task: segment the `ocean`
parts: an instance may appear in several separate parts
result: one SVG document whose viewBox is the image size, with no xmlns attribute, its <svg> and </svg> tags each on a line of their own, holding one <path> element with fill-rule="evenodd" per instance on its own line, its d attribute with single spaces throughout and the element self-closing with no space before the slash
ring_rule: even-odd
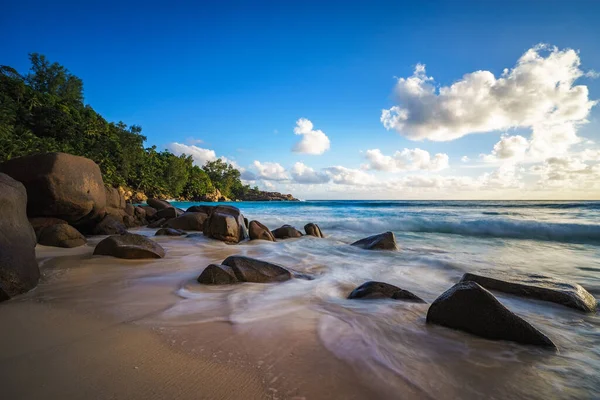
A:
<svg viewBox="0 0 600 400">
<path fill-rule="evenodd" d="M 306 223 L 317 222 L 326 236 L 324 240 L 312 238 L 238 246 L 240 253 L 256 256 L 317 276 L 313 281 L 296 280 L 282 285 L 265 285 L 259 291 L 242 289 L 231 292 L 229 321 L 240 324 L 277 317 L 305 306 L 322 314 L 318 329 L 320 340 L 335 356 L 367 371 L 387 385 L 393 385 L 394 377 L 408 383 L 432 398 L 500 398 L 515 397 L 540 398 L 599 398 L 600 394 L 600 321 L 598 314 L 585 314 L 547 302 L 534 301 L 496 293 L 501 302 L 545 333 L 559 346 L 558 354 L 505 342 L 493 342 L 450 330 L 425 325 L 426 306 L 395 301 L 350 301 L 345 298 L 353 288 L 368 280 L 384 281 L 415 293 L 429 303 L 459 280 L 465 272 L 487 269 L 509 272 L 546 274 L 578 283 L 600 299 L 600 201 L 305 201 L 301 202 L 249 202 L 233 203 L 250 220 L 256 219 L 273 229 L 288 223 L 301 230 Z M 365 251 L 348 245 L 355 240 L 384 231 L 394 231 L 401 251 L 397 252 Z M 181 289 L 180 296 L 197 299 L 202 291 Z M 196 203 L 175 203 L 177 207 L 186 208 Z"/>
<path fill-rule="evenodd" d="M 272 229 L 288 223 L 301 230 L 307 222 L 318 223 L 326 238 L 305 237 L 274 242 L 251 241 L 230 245 L 198 235 L 191 237 L 155 237 L 167 253 L 165 259 L 140 262 L 102 257 L 52 258 L 64 250 L 42 249 L 40 254 L 48 259 L 45 282 L 36 289 L 35 297 L 86 311 L 107 312 L 161 332 L 188 354 L 200 353 L 211 347 L 196 337 L 212 322 L 225 322 L 243 335 L 237 339 L 223 338 L 225 345 L 235 339 L 260 352 L 264 351 L 265 363 L 251 368 L 269 368 L 296 348 L 296 342 L 315 336 L 325 350 L 311 363 L 319 377 L 329 372 L 318 370 L 319 358 L 333 357 L 352 367 L 363 382 L 382 391 L 379 398 L 494 399 L 600 398 L 600 315 L 588 314 L 551 303 L 493 293 L 506 306 L 547 335 L 558 346 L 558 352 L 514 343 L 488 340 L 454 330 L 424 323 L 428 305 L 391 300 L 347 300 L 348 293 L 368 280 L 383 281 L 412 292 L 430 304 L 466 272 L 488 269 L 507 272 L 544 274 L 578 283 L 600 299 L 600 201 L 304 201 L 300 202 L 233 202 L 249 220 L 258 220 Z M 195 279 L 209 263 L 219 262 L 234 253 L 271 261 L 316 278 L 312 280 L 296 279 L 281 283 L 208 286 L 198 284 Z M 355 240 L 386 231 L 395 232 L 400 251 L 370 251 L 350 246 Z M 282 397 L 281 378 L 302 398 L 302 374 L 297 379 L 291 370 L 267 382 Z M 141 227 L 133 231 L 153 237 L 155 230 Z M 213 357 L 228 357 L 227 346 Z M 173 203 L 183 209 L 199 203 Z M 89 247 L 101 239 L 90 239 Z"/>
</svg>

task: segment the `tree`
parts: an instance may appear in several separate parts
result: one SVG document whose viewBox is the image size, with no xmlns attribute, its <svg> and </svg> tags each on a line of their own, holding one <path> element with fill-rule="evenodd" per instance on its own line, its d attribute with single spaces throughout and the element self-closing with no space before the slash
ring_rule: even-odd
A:
<svg viewBox="0 0 600 400">
<path fill-rule="evenodd" d="M 209 177 L 214 186 L 220 191 L 223 196 L 228 197 L 235 197 L 235 192 L 239 192 L 240 187 L 242 186 L 240 178 L 240 172 L 231 165 L 218 158 L 217 160 L 208 162 L 202 167 Z"/>
</svg>

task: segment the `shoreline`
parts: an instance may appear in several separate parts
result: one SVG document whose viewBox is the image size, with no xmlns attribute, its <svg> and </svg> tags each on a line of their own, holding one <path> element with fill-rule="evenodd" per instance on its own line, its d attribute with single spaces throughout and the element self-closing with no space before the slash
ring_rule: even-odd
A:
<svg viewBox="0 0 600 400">
<path fill-rule="evenodd" d="M 39 286 L 31 292 L 0 305 L 0 317 L 4 324 L 19 329 L 4 329 L 0 336 L 0 367 L 4 372 L 0 380 L 7 398 L 117 398 L 140 399 L 165 398 L 189 399 L 239 398 L 240 392 L 248 399 L 274 398 L 330 398 L 330 392 L 341 398 L 363 399 L 383 396 L 363 382 L 350 365 L 338 359 L 321 344 L 317 335 L 317 317 L 315 313 L 302 312 L 255 323 L 234 324 L 220 319 L 196 322 L 202 315 L 190 315 L 189 321 L 170 323 L 159 318 L 164 312 L 182 302 L 177 295 L 178 287 L 187 285 L 189 272 L 163 271 L 175 265 L 179 256 L 176 249 L 171 250 L 172 258 L 160 266 L 105 257 L 90 257 L 94 245 L 91 241 L 85 248 L 59 249 L 42 246 L 36 248 L 43 276 Z M 206 257 L 220 257 L 227 248 Z M 212 313 L 227 311 L 216 309 Z"/>
</svg>

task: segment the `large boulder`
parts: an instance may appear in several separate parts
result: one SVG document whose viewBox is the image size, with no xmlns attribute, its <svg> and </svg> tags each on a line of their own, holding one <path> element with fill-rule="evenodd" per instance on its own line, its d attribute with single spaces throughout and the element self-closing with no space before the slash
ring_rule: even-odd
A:
<svg viewBox="0 0 600 400">
<path fill-rule="evenodd" d="M 254 220 L 249 222 L 249 236 L 250 240 L 265 240 L 275 242 L 276 240 L 270 230 L 264 225 L 258 221 Z"/>
<path fill-rule="evenodd" d="M 145 206 L 143 205 L 138 207 L 142 209 L 145 211 L 145 215 L 146 219 L 150 220 L 154 220 L 156 215 L 157 211 L 156 209 L 150 206 Z"/>
<path fill-rule="evenodd" d="M 104 255 L 113 256 L 118 258 L 131 259 L 162 258 L 165 256 L 165 251 L 159 244 L 144 236 L 136 234 L 126 233 L 128 234 L 110 236 L 101 241 L 96 247 L 93 253 L 95 255 Z"/>
<path fill-rule="evenodd" d="M 26 209 L 28 199 L 24 185 L 7 175 L 0 173 L 0 301 L 6 300 L 12 297 L 30 290 L 36 286 L 41 276 L 35 254 L 36 238 L 34 231 L 27 218 Z"/>
<path fill-rule="evenodd" d="M 385 232 L 385 233 L 374 235 L 357 241 L 351 244 L 354 246 L 369 250 L 398 250 L 398 248 L 395 237 L 394 233 L 390 232 Z"/>
<path fill-rule="evenodd" d="M 304 225 L 304 229 L 306 233 L 306 235 L 314 236 L 319 238 L 323 238 L 324 237 L 320 228 L 317 224 L 311 223 Z"/>
<path fill-rule="evenodd" d="M 149 224 L 148 225 L 147 227 L 150 228 L 159 228 L 163 226 L 163 224 L 168 220 L 164 218 L 160 218 Z"/>
<path fill-rule="evenodd" d="M 81 246 L 87 243 L 86 239 L 77 229 L 67 224 L 57 224 L 48 226 L 41 230 L 38 240 L 39 244 L 47 246 L 69 248 Z"/>
<path fill-rule="evenodd" d="M 107 213 L 109 209 L 124 210 L 126 206 L 126 202 L 124 194 L 117 188 L 112 187 L 108 186 L 105 186 L 106 205 Z"/>
<path fill-rule="evenodd" d="M 41 232 L 44 228 L 59 224 L 67 224 L 67 222 L 63 220 L 57 218 L 47 217 L 35 217 L 29 219 L 29 221 L 34 230 L 35 233 L 38 240 Z"/>
<path fill-rule="evenodd" d="M 398 300 L 402 300 L 419 303 L 425 303 L 425 301 L 412 293 L 406 290 L 401 289 L 393 285 L 384 282 L 368 281 L 352 291 L 348 297 L 348 299 L 384 299 L 386 298 Z"/>
<path fill-rule="evenodd" d="M 204 235 L 209 237 L 231 243 L 237 243 L 247 238 L 248 237 L 247 230 L 244 224 L 243 216 L 238 208 L 231 206 L 217 206 L 205 221 L 203 229 Z"/>
<path fill-rule="evenodd" d="M 186 212 L 201 212 L 206 214 L 209 215 L 213 212 L 216 207 L 217 206 L 203 205 L 195 205 L 197 206 L 192 206 L 187 209 Z"/>
<path fill-rule="evenodd" d="M 286 224 L 272 231 L 273 236 L 277 239 L 297 238 L 302 236 L 302 233 L 292 226 Z"/>
<path fill-rule="evenodd" d="M 279 265 L 243 256 L 230 256 L 224 260 L 221 265 L 212 264 L 207 267 L 198 278 L 198 283 L 209 284 L 227 284 L 243 282 L 253 282 L 258 283 L 279 282 L 288 280 L 292 278 L 291 272 Z"/>
<path fill-rule="evenodd" d="M 164 209 L 174 207 L 167 201 L 154 198 L 148 198 L 147 201 L 148 206 L 152 207 L 158 211 Z"/>
<path fill-rule="evenodd" d="M 100 169 L 93 161 L 86 158 L 63 153 L 47 153 L 11 159 L 0 165 L 0 171 L 5 173 L 24 184 L 28 196 L 27 213 L 29 217 L 53 217 L 62 219 L 75 226 L 87 226 L 102 218 L 105 212 L 106 196 Z"/>
<path fill-rule="evenodd" d="M 169 207 L 171 208 L 165 208 L 158 210 L 155 216 L 155 217 L 160 219 L 162 218 L 169 219 L 178 217 L 178 216 L 182 214 L 176 209 L 173 207 Z"/>
<path fill-rule="evenodd" d="M 429 308 L 426 319 L 427 323 L 431 323 L 466 332 L 492 340 L 506 340 L 526 344 L 550 347 L 556 347 L 550 339 L 526 321 L 510 311 L 503 305 L 488 291 L 475 282 L 459 282 L 436 299 Z"/>
<path fill-rule="evenodd" d="M 489 290 L 498 291 L 531 298 L 544 301 L 552 302 L 580 310 L 586 312 L 595 312 L 597 308 L 597 299 L 581 286 L 575 283 L 558 280 L 548 276 L 533 274 L 528 275 L 522 274 L 512 274 L 490 271 L 483 271 L 479 273 L 467 273 L 462 277 L 461 281 L 471 281 L 476 282 L 483 287 Z"/>
<path fill-rule="evenodd" d="M 127 228 L 121 220 L 116 217 L 112 215 L 106 214 L 104 218 L 97 224 L 94 227 L 91 233 L 94 235 L 104 235 L 123 234 L 127 232 Z"/>
<path fill-rule="evenodd" d="M 183 230 L 202 231 L 204 223 L 208 216 L 207 214 L 199 212 L 187 212 L 182 215 L 178 217 L 169 220 L 163 225 L 166 227 Z"/>
</svg>

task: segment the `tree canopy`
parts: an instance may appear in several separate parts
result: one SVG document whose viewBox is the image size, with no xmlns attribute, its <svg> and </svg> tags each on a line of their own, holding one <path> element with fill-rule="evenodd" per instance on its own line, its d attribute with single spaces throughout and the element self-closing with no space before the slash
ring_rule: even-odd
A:
<svg viewBox="0 0 600 400">
<path fill-rule="evenodd" d="M 44 55 L 33 53 L 29 55 L 31 63 L 30 71 L 24 76 L 13 68 L 0 65 L 0 163 L 15 157 L 39 153 L 59 151 L 90 158 L 100 166 L 105 183 L 115 186 L 127 186 L 145 193 L 149 196 L 190 199 L 198 199 L 217 188 L 224 196 L 235 199 L 252 189 L 242 184 L 239 171 L 229 164 L 219 159 L 208 163 L 201 167 L 194 165 L 192 157 L 187 155 L 175 155 L 168 151 L 158 151 L 156 146 L 144 148 L 145 137 L 140 126 L 108 122 L 89 105 L 84 104 L 83 82 L 62 65 L 48 61 Z"/>
</svg>

